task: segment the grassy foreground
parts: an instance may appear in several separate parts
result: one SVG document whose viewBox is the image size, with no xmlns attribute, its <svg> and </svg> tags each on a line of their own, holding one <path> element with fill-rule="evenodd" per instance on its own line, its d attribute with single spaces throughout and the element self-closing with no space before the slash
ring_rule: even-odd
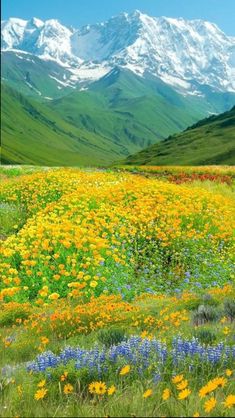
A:
<svg viewBox="0 0 235 418">
<path fill-rule="evenodd" d="M 233 168 L 223 167 L 216 171 L 208 167 L 195 178 L 195 169 L 174 167 L 170 174 L 164 171 L 155 178 L 123 171 L 115 172 L 83 171 L 73 169 L 58 169 L 44 170 L 27 168 L 25 172 L 15 168 L 2 170 L 0 210 L 2 221 L 1 239 L 0 323 L 1 417 L 27 416 L 157 416 L 234 416 L 235 395 L 234 374 L 234 321 L 235 315 L 234 292 L 234 191 Z M 159 174 L 160 168 L 152 167 L 151 171 Z"/>
</svg>

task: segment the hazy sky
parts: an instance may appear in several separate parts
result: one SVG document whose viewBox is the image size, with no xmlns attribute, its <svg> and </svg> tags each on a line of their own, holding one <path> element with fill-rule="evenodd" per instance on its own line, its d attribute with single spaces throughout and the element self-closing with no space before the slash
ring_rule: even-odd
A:
<svg viewBox="0 0 235 418">
<path fill-rule="evenodd" d="M 216 23 L 227 35 L 235 35 L 235 0 L 2 0 L 2 18 L 6 19 L 10 17 L 19 17 L 24 19 L 28 19 L 32 17 L 37 17 L 43 20 L 52 18 L 56 18 L 66 25 L 71 25 L 77 28 L 86 24 L 100 22 L 106 20 L 110 17 L 124 11 L 129 12 L 137 9 L 152 16 L 182 17 L 188 19 L 198 18 L 210 21 Z"/>
</svg>

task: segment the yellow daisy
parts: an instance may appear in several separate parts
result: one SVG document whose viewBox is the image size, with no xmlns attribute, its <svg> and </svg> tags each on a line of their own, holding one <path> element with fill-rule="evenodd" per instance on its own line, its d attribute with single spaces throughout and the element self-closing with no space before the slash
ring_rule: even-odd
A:
<svg viewBox="0 0 235 418">
<path fill-rule="evenodd" d="M 69 394 L 73 392 L 74 390 L 73 386 L 72 385 L 68 383 L 68 384 L 65 385 L 63 390 L 64 394 Z"/>
<path fill-rule="evenodd" d="M 171 391 L 167 388 L 163 391 L 162 395 L 162 399 L 165 401 L 168 400 L 171 395 Z"/>
<path fill-rule="evenodd" d="M 96 392 L 96 383 L 98 382 L 93 382 L 89 384 L 88 389 L 91 394 L 95 394 Z"/>
<path fill-rule="evenodd" d="M 229 409 L 233 406 L 235 405 L 235 395 L 229 394 L 231 395 L 228 395 L 223 403 L 225 407 Z"/>
<path fill-rule="evenodd" d="M 110 397 L 112 395 L 116 392 L 116 388 L 113 384 L 112 386 L 108 388 L 107 393 Z"/>
<path fill-rule="evenodd" d="M 188 381 L 187 380 L 183 380 L 182 382 L 177 385 L 177 389 L 179 390 L 183 390 L 187 388 L 186 387 L 188 386 Z"/>
<path fill-rule="evenodd" d="M 184 378 L 184 376 L 182 375 L 177 375 L 172 378 L 172 382 L 175 384 L 180 383 Z"/>
<path fill-rule="evenodd" d="M 144 392 L 143 397 L 143 398 L 147 398 L 151 396 L 153 392 L 152 389 L 148 389 Z"/>
<path fill-rule="evenodd" d="M 105 383 L 100 381 L 101 382 L 96 382 L 95 387 L 95 393 L 99 395 L 104 395 L 106 392 L 107 388 Z"/>
<path fill-rule="evenodd" d="M 187 398 L 191 393 L 191 390 L 187 388 L 188 389 L 185 389 L 180 392 L 179 391 L 178 398 L 179 400 L 183 400 Z"/>
<path fill-rule="evenodd" d="M 35 401 L 36 400 L 40 400 L 42 399 L 47 395 L 48 389 L 44 388 L 38 390 L 37 391 L 34 396 Z"/>
<path fill-rule="evenodd" d="M 215 408 L 217 402 L 214 396 L 213 396 L 205 402 L 204 407 L 205 412 L 209 413 L 210 412 Z"/>
<path fill-rule="evenodd" d="M 41 381 L 40 381 L 37 386 L 39 388 L 43 388 L 46 384 L 46 380 L 45 379 Z"/>
<path fill-rule="evenodd" d="M 130 365 L 128 365 L 124 366 L 120 371 L 119 373 L 122 377 L 123 376 L 129 373 L 130 371 Z"/>
</svg>

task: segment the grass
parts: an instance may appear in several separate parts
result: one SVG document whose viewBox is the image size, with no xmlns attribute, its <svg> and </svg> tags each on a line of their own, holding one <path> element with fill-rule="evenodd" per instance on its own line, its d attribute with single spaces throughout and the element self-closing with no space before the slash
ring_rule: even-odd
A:
<svg viewBox="0 0 235 418">
<path fill-rule="evenodd" d="M 5 239 L 10 235 L 17 232 L 19 230 L 20 230 L 23 225 L 25 221 L 25 215 L 24 210 L 22 206 L 13 204 L 5 203 L 0 203 L 0 237 L 1 239 Z"/>
<path fill-rule="evenodd" d="M 208 180 L 203 182 L 199 181 L 194 181 L 190 183 L 190 188 L 201 188 L 209 191 L 214 194 L 219 194 L 229 198 L 235 199 L 235 184 L 234 182 L 230 185 L 213 182 L 212 182 Z"/>
<path fill-rule="evenodd" d="M 31 171 L 29 167 L 19 173 L 16 168 L 2 183 L 0 193 L 1 204 L 6 208 L 23 207 L 25 212 L 19 214 L 21 227 L 12 234 L 13 218 L 9 222 L 8 239 L 2 243 L 1 259 L 0 304 L 0 365 L 1 417 L 16 416 L 144 416 L 234 416 L 234 382 L 232 350 L 234 346 L 234 253 L 233 249 L 234 203 L 233 182 L 206 181 L 188 182 L 189 167 L 185 172 L 185 183 L 175 184 L 176 178 L 169 183 L 163 171 L 163 180 L 120 172 L 83 171 L 76 169 L 41 170 Z M 220 167 L 219 172 L 232 178 L 231 167 Z M 209 382 L 208 394 L 203 395 L 200 391 Z M 183 168 L 174 168 L 174 175 L 182 172 Z M 214 403 L 206 404 L 210 398 L 215 399 Z M 174 384 L 175 375 L 180 380 Z M 4 217 L 7 223 L 8 209 Z M 89 385 L 94 382 L 93 390 Z"/>
</svg>

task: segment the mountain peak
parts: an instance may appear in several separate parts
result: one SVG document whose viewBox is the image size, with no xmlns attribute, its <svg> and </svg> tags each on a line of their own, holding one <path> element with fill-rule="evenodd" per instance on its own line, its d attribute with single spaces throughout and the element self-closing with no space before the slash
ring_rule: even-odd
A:
<svg viewBox="0 0 235 418">
<path fill-rule="evenodd" d="M 140 11 L 141 10 L 136 9 L 132 14 L 134 17 L 138 17 L 139 18 L 143 16 L 148 16 Z"/>
<path fill-rule="evenodd" d="M 31 26 L 39 28 L 43 26 L 44 24 L 45 23 L 41 20 L 35 17 L 31 18 L 28 22 L 28 24 L 32 25 Z"/>
</svg>

